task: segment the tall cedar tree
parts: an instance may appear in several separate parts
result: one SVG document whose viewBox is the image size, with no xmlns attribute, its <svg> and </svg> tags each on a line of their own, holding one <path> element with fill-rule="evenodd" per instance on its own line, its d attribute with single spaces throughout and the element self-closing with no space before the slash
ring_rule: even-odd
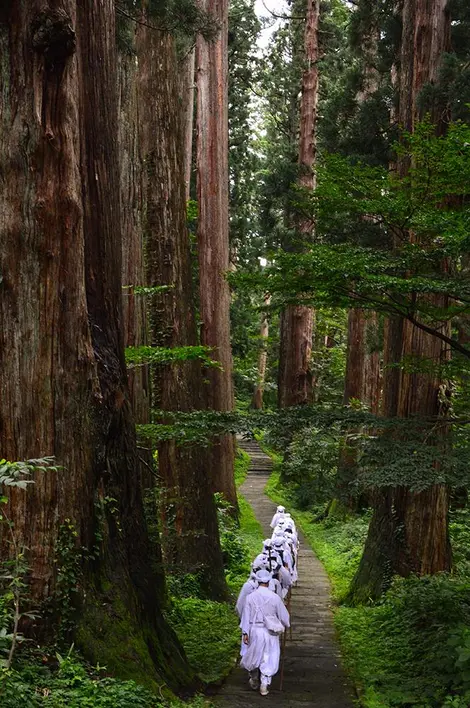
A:
<svg viewBox="0 0 470 708">
<path fill-rule="evenodd" d="M 53 607 L 58 578 L 57 540 L 66 518 L 73 527 L 77 555 L 84 575 L 78 581 L 80 606 L 77 610 L 79 643 L 92 663 L 99 661 L 118 674 L 132 673 L 155 685 L 163 675 L 176 687 L 191 675 L 176 639 L 159 611 L 164 585 L 158 550 L 149 540 L 143 508 L 141 476 L 127 382 L 122 334 L 121 229 L 117 135 L 117 91 L 114 4 L 109 0 L 64 0 L 56 10 L 38 1 L 26 3 L 8 2 L 0 7 L 1 70 L 0 129 L 2 137 L 2 173 L 7 176 L 2 189 L 0 335 L 0 417 L 1 455 L 14 460 L 53 454 L 63 469 L 59 474 L 38 474 L 30 489 L 11 494 L 8 509 L 19 543 L 28 549 L 29 589 L 34 608 Z M 61 619 L 53 609 L 34 627 L 23 627 L 26 632 L 51 636 L 52 625 Z M 126 641 L 131 632 L 142 646 L 141 662 L 129 668 Z M 85 561 L 97 544 L 97 530 L 102 538 L 99 559 L 92 564 Z M 104 499 L 114 499 L 112 512 Z"/>
<path fill-rule="evenodd" d="M 265 310 L 262 314 L 260 329 L 260 349 L 258 359 L 258 377 L 253 396 L 251 407 L 256 410 L 261 410 L 263 407 L 263 398 L 266 375 L 268 350 L 267 352 L 269 332 L 269 323 L 268 314 Z M 265 295 L 264 302 L 266 308 L 269 307 L 271 299 L 270 295 Z"/>
<path fill-rule="evenodd" d="M 206 371 L 206 400 L 209 408 L 219 411 L 233 410 L 234 400 L 232 377 L 232 357 L 230 337 L 230 292 L 226 277 L 229 267 L 228 163 L 228 82 L 227 59 L 228 24 L 228 0 L 203 0 L 200 7 L 210 14 L 219 24 L 219 33 L 214 41 L 208 41 L 200 35 L 197 40 L 196 53 L 197 98 L 197 158 L 198 242 L 200 293 L 201 343 L 212 348 L 212 355 L 222 366 Z M 216 438 L 211 448 L 210 465 L 213 491 L 222 493 L 233 508 L 238 508 L 234 478 L 234 439 L 230 434 Z"/>
<path fill-rule="evenodd" d="M 137 347 L 149 345 L 146 299 L 142 294 L 134 293 L 135 286 L 145 286 L 146 280 L 144 258 L 143 223 L 142 165 L 139 150 L 139 114 L 137 84 L 138 67 L 135 57 L 135 24 L 128 19 L 121 16 L 118 20 L 117 36 L 118 40 L 118 126 L 121 198 L 122 266 L 123 300 L 123 330 L 125 347 Z M 150 382 L 148 366 L 138 366 L 128 372 L 128 381 L 133 412 L 137 423 L 145 424 L 150 422 Z M 152 463 L 151 456 L 145 451 L 148 465 Z"/>
<path fill-rule="evenodd" d="M 280 341 L 278 387 L 278 405 L 284 407 L 309 403 L 312 399 L 312 383 L 311 362 L 314 314 L 312 308 L 299 304 L 287 306 L 281 313 L 280 322 Z M 306 16 L 304 34 L 304 70 L 302 80 L 302 94 L 300 106 L 299 171 L 298 184 L 304 189 L 313 190 L 315 186 L 316 134 L 319 80 L 318 82 L 318 31 L 320 8 L 320 0 L 307 0 Z M 312 236 L 314 225 L 309 216 L 299 216 L 297 223 L 297 228 L 301 235 L 307 239 Z"/>
<path fill-rule="evenodd" d="M 358 596 L 374 597 L 380 594 L 387 579 L 395 573 L 406 576 L 413 572 L 422 575 L 449 570 L 451 566 L 451 554 L 448 533 L 448 489 L 441 485 L 435 485 L 419 493 L 413 493 L 406 486 L 378 492 L 363 557 L 351 590 Z M 411 356 L 431 363 L 433 370 L 446 360 L 448 355 L 440 339 L 427 334 L 407 321 L 394 316 L 386 324 L 384 350 L 385 373 L 384 377 L 383 412 L 386 417 L 435 417 L 445 413 L 440 394 L 442 382 L 436 373 L 407 372 L 400 364 Z M 450 48 L 450 17 L 447 0 L 405 0 L 402 13 L 403 19 L 399 76 L 399 122 L 403 129 L 412 132 L 425 109 L 420 99 L 424 87 L 437 84 L 444 55 Z M 436 100 L 428 108 L 440 134 L 445 131 L 448 118 L 447 107 Z M 410 165 L 400 156 L 396 167 L 400 176 L 406 176 Z M 441 296 L 433 296 L 433 305 L 445 308 L 446 303 Z M 445 439 L 447 431 L 443 425 L 440 435 Z M 410 242 L 414 241 L 414 235 L 409 233 Z M 446 326 L 436 322 L 436 328 Z"/>
<path fill-rule="evenodd" d="M 147 282 L 151 285 L 169 285 L 169 290 L 152 296 L 151 325 L 153 345 L 172 347 L 198 344 L 191 279 L 190 245 L 186 219 L 186 198 L 184 178 L 183 131 L 178 94 L 179 77 L 174 42 L 172 36 L 141 25 L 138 32 L 138 56 L 144 58 L 140 63 L 139 92 L 142 161 L 146 166 L 144 177 L 144 222 L 147 266 Z M 221 600 L 226 596 L 226 590 L 215 503 L 210 476 L 210 452 L 203 448 L 177 445 L 175 441 L 166 441 L 159 446 L 158 463 L 161 482 L 162 538 L 166 565 L 170 572 L 195 573 L 201 577 L 201 586 L 210 598 Z M 153 382 L 153 405 L 165 411 L 190 411 L 200 406 L 203 400 L 203 384 L 201 366 L 197 361 L 156 367 Z"/>
<path fill-rule="evenodd" d="M 376 313 L 364 311 L 360 308 L 350 309 L 348 316 L 348 330 L 343 403 L 348 406 L 352 400 L 359 401 L 375 414 L 379 413 L 381 385 L 380 353 L 377 346 L 379 337 L 379 319 Z M 365 17 L 362 26 L 361 44 L 359 50 L 361 65 L 361 80 L 356 95 L 356 104 L 358 112 L 372 98 L 379 88 L 380 78 L 377 66 L 379 61 L 378 56 L 379 21 L 376 3 L 369 0 L 363 0 L 364 10 Z M 357 470 L 357 450 L 353 440 L 347 439 L 341 449 L 338 466 L 339 495 L 350 509 L 354 509 L 359 501 L 351 492 L 351 482 L 355 479 Z"/>
</svg>

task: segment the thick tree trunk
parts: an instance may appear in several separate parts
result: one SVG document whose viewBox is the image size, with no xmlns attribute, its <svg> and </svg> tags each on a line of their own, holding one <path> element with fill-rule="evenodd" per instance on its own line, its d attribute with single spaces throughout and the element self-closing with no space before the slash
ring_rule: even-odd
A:
<svg viewBox="0 0 470 708">
<path fill-rule="evenodd" d="M 76 597 L 82 601 L 77 618 L 76 641 L 93 664 L 98 660 L 120 676 L 133 676 L 156 688 L 164 676 L 175 687 L 192 676 L 175 637 L 158 610 L 164 593 L 164 576 L 154 570 L 159 560 L 158 548 L 150 543 L 142 503 L 142 489 L 123 353 L 119 176 L 117 146 L 117 113 L 114 8 L 112 1 L 65 0 L 57 10 L 38 2 L 10 3 L 0 10 L 1 73 L 0 123 L 2 171 L 7 177 L 2 188 L 0 334 L 0 423 L 1 455 L 13 460 L 54 454 L 63 471 L 38 475 L 30 489 L 11 494 L 8 509 L 19 544 L 27 548 L 29 592 L 35 607 L 55 607 L 59 563 L 80 563 L 83 573 L 71 587 L 60 586 L 61 608 L 68 596 L 71 610 Z M 140 655 L 130 664 L 124 639 L 134 638 Z M 73 558 L 67 557 L 58 537 L 76 545 Z M 56 613 L 50 615 L 52 623 L 65 619 Z M 42 633 L 49 629 L 43 620 Z"/>
<path fill-rule="evenodd" d="M 343 401 L 343 405 L 349 405 L 354 401 L 358 401 L 374 414 L 378 414 L 379 410 L 381 387 L 380 354 L 377 348 L 378 332 L 378 318 L 376 312 L 369 312 L 358 308 L 349 310 L 345 382 Z M 349 437 L 355 434 L 358 430 L 350 430 L 340 450 L 338 466 L 338 495 L 341 502 L 346 505 L 347 510 L 355 511 L 363 500 L 351 493 L 351 483 L 355 480 L 357 471 L 357 444 Z"/>
<path fill-rule="evenodd" d="M 149 285 L 170 285 L 170 290 L 152 298 L 152 340 L 155 345 L 172 347 L 198 344 L 191 279 L 190 245 L 186 222 L 186 208 L 182 138 L 178 117 L 179 110 L 177 65 L 173 37 L 144 27 L 139 32 L 138 55 L 146 58 L 142 65 L 139 98 L 141 107 L 142 159 L 147 168 L 144 182 L 147 273 Z M 203 591 L 215 600 L 226 597 L 226 589 L 214 498 L 207 470 L 209 465 L 209 454 L 206 449 L 195 446 L 179 446 L 172 440 L 159 445 L 159 466 L 161 485 L 162 534 L 166 567 L 170 572 L 199 574 Z M 183 364 L 160 367 L 154 379 L 154 401 L 159 409 L 171 411 L 190 411 L 201 406 L 203 398 L 203 384 L 201 366 L 197 361 Z"/>
<path fill-rule="evenodd" d="M 278 384 L 278 406 L 284 407 L 310 403 L 313 397 L 313 379 L 310 368 L 314 322 L 314 312 L 312 308 L 301 305 L 289 305 L 281 312 L 280 323 L 280 342 Z M 316 128 L 319 80 L 318 75 L 318 30 L 320 7 L 320 0 L 308 0 L 304 37 L 304 47 L 305 67 L 302 80 L 302 93 L 300 113 L 299 162 L 299 185 L 305 189 L 314 190 L 316 182 L 315 172 L 316 150 Z M 308 240 L 313 233 L 314 223 L 309 215 L 297 217 L 297 230 Z"/>
<path fill-rule="evenodd" d="M 144 286 L 146 282 L 145 275 L 142 212 L 143 207 L 142 188 L 142 167 L 139 151 L 139 110 L 137 88 L 137 66 L 135 55 L 128 52 L 119 52 L 118 59 L 118 90 L 119 110 L 118 133 L 121 193 L 122 267 L 123 299 L 123 330 L 125 347 L 140 347 L 148 344 L 146 301 L 145 296 L 134 293 L 134 286 Z M 144 424 L 149 422 L 150 404 L 150 383 L 148 366 L 139 366 L 128 371 L 128 382 L 134 416 L 137 423 Z M 145 455 L 146 460 L 151 463 L 151 456 Z M 129 21 L 121 19 L 122 23 Z"/>
<path fill-rule="evenodd" d="M 369 410 L 375 414 L 379 413 L 380 389 L 380 354 L 377 348 L 378 328 L 378 318 L 376 312 L 370 312 L 359 309 L 351 309 L 348 315 L 348 340 L 347 349 L 345 383 L 343 401 L 344 405 L 348 405 L 353 398 L 366 405 Z"/>
<path fill-rule="evenodd" d="M 376 506 L 360 567 L 352 586 L 352 593 L 358 598 L 377 597 L 395 572 L 405 576 L 411 573 L 428 574 L 449 570 L 451 566 L 451 552 L 448 534 L 448 513 L 449 495 L 446 486 L 435 485 L 418 494 L 402 487 L 376 493 Z M 450 18 L 446 0 L 405 0 L 403 7 L 403 27 L 399 83 L 399 120 L 402 127 L 411 133 L 420 117 L 418 97 L 424 83 L 436 82 L 442 56 L 450 47 Z M 440 400 L 442 381 L 433 373 L 412 373 L 400 367 L 385 373 L 383 412 L 388 417 L 428 417 L 445 416 L 446 411 Z M 386 326 L 385 349 L 385 365 L 406 360 L 412 357 L 436 367 L 445 361 L 448 355 L 441 341 L 423 332 L 410 323 L 399 318 L 390 318 Z M 436 105 L 430 111 L 440 133 L 445 132 L 448 112 L 445 107 Z M 399 175 L 405 176 L 409 168 L 407 161 L 399 158 L 397 168 Z M 446 303 L 441 296 L 433 296 L 433 305 L 445 307 Z M 448 432 L 444 426 L 440 434 L 444 450 Z M 436 327 L 447 328 L 444 323 L 436 323 Z M 428 436 L 435 443 L 435 438 L 428 429 Z M 414 234 L 409 234 L 410 241 L 415 240 Z M 401 542 L 394 543 L 398 536 Z"/>
<path fill-rule="evenodd" d="M 220 411 L 233 410 L 232 358 L 230 338 L 230 293 L 226 275 L 229 268 L 228 170 L 228 101 L 227 52 L 228 6 L 227 0 L 204 0 L 200 6 L 219 22 L 220 30 L 217 40 L 208 42 L 200 35 L 197 40 L 196 55 L 197 96 L 197 185 L 199 216 L 198 229 L 200 292 L 201 343 L 213 349 L 212 356 L 221 363 L 222 368 L 211 368 L 206 371 L 206 399 L 209 408 Z M 227 434 L 215 440 L 212 446 L 210 473 L 212 477 L 214 491 L 221 492 L 233 507 L 238 508 L 234 478 L 234 438 Z"/>
<path fill-rule="evenodd" d="M 269 322 L 267 312 L 263 312 L 260 329 L 260 349 L 258 363 L 258 379 L 253 396 L 252 403 L 252 408 L 260 411 L 263 407 L 263 398 L 267 364 L 267 343 L 269 335 Z M 264 300 L 266 308 L 268 307 L 271 299 L 269 295 L 267 295 Z"/>
</svg>

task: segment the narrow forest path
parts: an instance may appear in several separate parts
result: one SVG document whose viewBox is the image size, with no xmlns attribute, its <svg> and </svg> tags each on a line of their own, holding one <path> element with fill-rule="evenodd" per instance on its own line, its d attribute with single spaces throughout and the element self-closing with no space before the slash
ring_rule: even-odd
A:
<svg viewBox="0 0 470 708">
<path fill-rule="evenodd" d="M 279 691 L 280 673 L 274 678 L 267 699 L 248 687 L 247 672 L 237 667 L 229 676 L 216 700 L 216 705 L 237 708 L 262 705 L 281 706 L 289 708 L 353 708 L 353 691 L 341 667 L 339 650 L 335 635 L 330 603 L 330 587 L 328 577 L 320 562 L 306 543 L 304 538 L 299 534 L 301 546 L 299 556 L 299 581 L 292 594 L 291 606 L 292 640 L 287 637 L 283 692 Z M 242 440 L 238 442 L 251 457 L 252 461 L 248 476 L 241 489 L 243 495 L 251 505 L 264 530 L 266 537 L 272 535 L 269 525 L 276 506 L 263 492 L 272 469 L 272 462 L 255 441 Z"/>
</svg>

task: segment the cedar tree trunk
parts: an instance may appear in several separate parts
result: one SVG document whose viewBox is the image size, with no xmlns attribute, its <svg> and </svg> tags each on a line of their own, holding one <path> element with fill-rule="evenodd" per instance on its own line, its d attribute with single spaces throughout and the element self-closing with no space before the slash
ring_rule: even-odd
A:
<svg viewBox="0 0 470 708">
<path fill-rule="evenodd" d="M 191 186 L 191 178 L 193 159 L 194 110 L 195 100 L 195 49 L 192 49 L 185 58 L 181 72 L 181 85 L 180 87 L 182 107 L 183 144 L 184 166 L 185 191 L 186 201 L 190 200 Z"/>
<path fill-rule="evenodd" d="M 197 155 L 198 235 L 200 295 L 201 343 L 212 348 L 212 357 L 221 364 L 221 368 L 211 368 L 206 371 L 206 398 L 208 407 L 218 411 L 229 411 L 233 409 L 234 399 L 232 379 L 232 357 L 230 337 L 230 293 L 226 275 L 229 269 L 228 165 L 228 0 L 203 0 L 200 7 L 210 14 L 219 23 L 220 31 L 216 40 L 208 42 L 199 34 L 196 49 L 197 105 Z M 234 439 L 230 434 L 215 439 L 211 451 L 210 471 L 214 491 L 222 493 L 236 510 L 237 502 L 234 475 Z"/>
<path fill-rule="evenodd" d="M 252 401 L 252 408 L 260 411 L 263 407 L 263 397 L 267 363 L 267 343 L 269 335 L 269 322 L 267 312 L 263 312 L 260 329 L 260 349 L 258 363 L 258 380 L 255 389 Z M 265 298 L 265 306 L 268 307 L 271 299 L 268 294 Z"/>
<path fill-rule="evenodd" d="M 63 471 L 38 475 L 30 489 L 13 493 L 7 506 L 19 545 L 27 547 L 29 593 L 35 608 L 48 606 L 52 613 L 35 627 L 25 624 L 24 632 L 48 635 L 64 619 L 55 603 L 58 589 L 61 609 L 77 600 L 76 641 L 93 664 L 99 661 L 121 676 L 132 676 L 156 689 L 163 675 L 175 688 L 192 676 L 175 636 L 164 621 L 160 609 L 164 588 L 157 547 L 150 542 L 142 506 L 142 488 L 124 358 L 122 324 L 120 205 L 117 139 L 117 96 L 114 6 L 111 0 L 63 0 L 58 9 L 37 0 L 3 4 L 0 13 L 0 121 L 2 173 L 7 176 L 1 192 L 0 259 L 2 276 L 0 304 L 0 415 L 1 455 L 13 460 L 54 454 Z M 69 562 L 78 570 L 73 588 L 58 579 L 58 565 Z M 56 541 L 64 538 L 76 546 L 72 559 Z M 136 644 L 135 657 L 129 661 L 129 641 Z"/>
<path fill-rule="evenodd" d="M 123 304 L 123 330 L 125 347 L 136 347 L 148 345 L 146 303 L 146 299 L 144 295 L 134 293 L 134 286 L 142 286 L 146 285 L 145 272 L 142 215 L 143 204 L 142 195 L 142 167 L 139 151 L 139 111 L 137 87 L 137 66 L 135 54 L 127 50 L 118 53 L 118 81 L 119 119 L 118 124 L 121 200 L 122 262 Z M 128 371 L 128 381 L 133 411 L 136 422 L 142 424 L 149 423 L 150 403 L 150 386 L 148 366 L 138 366 Z M 121 25 L 130 24 L 129 20 L 120 18 Z M 151 463 L 151 455 L 145 455 L 146 462 Z M 132 24 L 127 30 L 134 30 Z"/>
<path fill-rule="evenodd" d="M 376 492 L 376 506 L 362 560 L 352 587 L 352 594 L 359 598 L 375 597 L 380 594 L 394 573 L 406 576 L 412 573 L 423 575 L 449 570 L 451 566 L 451 552 L 448 534 L 448 489 L 442 485 L 435 485 L 419 493 L 413 493 L 405 487 Z M 437 81 L 442 55 L 450 48 L 450 19 L 447 0 L 405 0 L 403 8 L 403 23 L 399 83 L 399 119 L 401 126 L 409 132 L 413 131 L 417 120 L 421 118 L 418 106 L 419 93 L 425 83 Z M 388 417 L 434 417 L 445 414 L 445 408 L 440 401 L 443 382 L 433 373 L 416 373 L 397 368 L 385 373 L 384 388 L 384 414 Z M 411 356 L 437 366 L 445 361 L 448 355 L 441 341 L 423 332 L 408 322 L 396 317 L 390 318 L 386 326 L 385 347 L 385 364 L 401 362 Z M 430 113 L 440 134 L 445 132 L 448 113 L 446 107 L 435 105 Z M 400 157 L 396 168 L 399 174 L 405 176 L 410 165 Z M 434 306 L 445 307 L 446 303 L 441 296 L 431 296 Z M 444 450 L 448 431 L 444 426 L 440 435 Z M 444 323 L 436 323 L 436 327 L 447 328 Z M 410 241 L 415 240 L 414 234 L 409 233 Z"/>
<path fill-rule="evenodd" d="M 300 304 L 287 306 L 280 314 L 280 340 L 278 386 L 278 404 L 280 408 L 310 403 L 313 397 L 313 380 L 310 368 L 314 322 L 314 312 L 312 308 Z M 308 0 L 304 37 L 304 47 L 305 67 L 302 80 L 302 94 L 300 112 L 299 167 L 299 185 L 307 190 L 315 190 L 316 131 L 319 80 L 318 79 L 318 30 L 320 7 L 320 0 Z M 309 215 L 297 216 L 297 229 L 308 240 L 313 235 L 314 223 Z"/>
<path fill-rule="evenodd" d="M 174 43 L 171 35 L 143 27 L 139 30 L 138 55 L 145 58 L 141 70 L 139 103 L 142 107 L 142 160 L 146 166 L 145 185 L 145 218 L 147 273 L 149 285 L 170 285 L 169 291 L 152 297 L 151 322 L 153 344 L 170 347 L 198 344 L 192 287 L 189 236 L 186 225 L 186 208 L 182 138 L 178 116 L 179 109 L 177 64 Z M 202 581 L 202 589 L 209 597 L 220 600 L 226 596 L 226 590 L 215 503 L 209 473 L 209 450 L 200 447 L 177 445 L 175 441 L 166 441 L 159 446 L 159 468 L 161 483 L 162 534 L 166 567 L 170 572 L 198 574 Z M 201 366 L 198 361 L 157 367 L 154 379 L 154 403 L 162 410 L 186 412 L 200 407 L 203 400 L 203 384 Z"/>
<path fill-rule="evenodd" d="M 376 312 L 359 309 L 349 310 L 345 382 L 343 400 L 345 406 L 357 401 L 366 406 L 371 413 L 378 414 L 379 410 L 381 385 L 380 366 L 380 354 L 377 348 L 378 330 L 378 318 Z M 338 495 L 341 502 L 351 511 L 357 510 L 362 501 L 351 493 L 351 484 L 356 477 L 357 469 L 357 449 L 355 441 L 346 437 L 340 450 L 338 466 Z M 352 429 L 348 435 L 354 435 L 357 431 Z"/>
</svg>

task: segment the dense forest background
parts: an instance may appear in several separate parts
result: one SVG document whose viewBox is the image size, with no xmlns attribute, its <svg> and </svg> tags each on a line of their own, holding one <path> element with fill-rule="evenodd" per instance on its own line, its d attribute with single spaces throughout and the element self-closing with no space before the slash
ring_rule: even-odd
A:
<svg viewBox="0 0 470 708">
<path fill-rule="evenodd" d="M 331 575 L 337 605 L 335 618 L 345 660 L 365 706 L 468 706 L 470 702 L 470 578 L 469 485 L 470 361 L 469 212 L 466 196 L 470 175 L 470 10 L 465 0 L 299 0 L 271 9 L 248 0 L 31 0 L 7 0 L 0 8 L 0 703 L 6 707 L 206 705 L 201 691 L 229 671 L 237 644 L 237 623 L 229 604 L 243 581 L 261 532 L 238 488 L 248 461 L 236 445 L 235 434 L 254 435 L 277 463 L 268 492 L 296 509 L 305 533 Z"/>
</svg>

